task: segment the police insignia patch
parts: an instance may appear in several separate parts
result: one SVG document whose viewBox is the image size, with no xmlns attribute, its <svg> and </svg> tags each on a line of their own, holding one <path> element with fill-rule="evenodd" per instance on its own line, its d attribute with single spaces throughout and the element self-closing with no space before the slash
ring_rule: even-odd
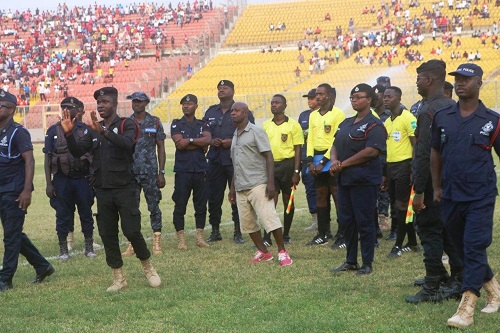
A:
<svg viewBox="0 0 500 333">
<path fill-rule="evenodd" d="M 104 91 L 102 90 L 100 90 L 100 95 L 103 96 L 104 95 Z"/>
<path fill-rule="evenodd" d="M 365 132 L 368 124 L 367 123 L 365 124 L 360 126 L 357 130 L 358 131 Z"/>
<path fill-rule="evenodd" d="M 0 92 L 0 97 L 5 97 L 5 91 L 2 89 Z"/>
<path fill-rule="evenodd" d="M 493 125 L 491 121 L 487 122 L 482 128 L 480 132 L 481 135 L 489 136 L 490 133 L 493 129 Z"/>
<path fill-rule="evenodd" d="M 118 134 L 118 128 L 114 128 L 113 131 L 115 134 Z"/>
</svg>

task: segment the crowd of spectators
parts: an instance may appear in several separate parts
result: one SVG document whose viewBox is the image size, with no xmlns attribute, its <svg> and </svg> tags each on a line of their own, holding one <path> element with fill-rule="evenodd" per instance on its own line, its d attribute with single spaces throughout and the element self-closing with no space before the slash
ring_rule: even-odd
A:
<svg viewBox="0 0 500 333">
<path fill-rule="evenodd" d="M 50 91 L 51 85 L 55 82 L 62 92 L 70 81 L 81 84 L 92 84 L 99 79 L 111 79 L 114 74 L 114 67 L 111 63 L 123 61 L 126 67 L 148 47 L 147 40 L 152 47 L 165 48 L 169 43 L 172 48 L 182 45 L 176 45 L 174 36 L 168 36 L 169 25 L 178 25 L 182 27 L 192 22 L 202 20 L 204 14 L 213 9 L 213 3 L 209 0 L 195 0 L 193 4 L 180 2 L 176 6 L 153 3 L 132 4 L 125 6 L 119 5 L 111 6 L 95 4 L 84 7 L 75 6 L 71 9 L 64 3 L 59 4 L 55 10 L 31 10 L 21 11 L 3 10 L 0 14 L 0 74 L 4 89 L 16 89 L 19 93 L 19 99 L 24 103 L 35 97 L 49 101 L 50 96 L 56 97 L 55 90 Z M 109 63 L 110 71 L 104 74 L 99 69 L 103 62 Z M 186 33 L 183 43 L 187 43 L 189 37 Z"/>
</svg>

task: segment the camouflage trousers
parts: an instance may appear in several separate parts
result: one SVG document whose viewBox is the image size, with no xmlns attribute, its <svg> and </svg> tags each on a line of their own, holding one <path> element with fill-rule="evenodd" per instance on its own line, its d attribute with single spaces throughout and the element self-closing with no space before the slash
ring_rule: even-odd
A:
<svg viewBox="0 0 500 333">
<path fill-rule="evenodd" d="M 156 175 L 153 176 L 145 174 L 136 175 L 137 186 L 136 187 L 136 198 L 139 203 L 140 199 L 141 190 L 144 191 L 144 195 L 146 200 L 147 206 L 150 213 L 150 218 L 151 226 L 152 230 L 160 230 L 162 227 L 162 213 L 159 207 L 159 203 L 162 198 L 162 194 L 160 190 L 157 185 L 157 179 Z"/>
</svg>

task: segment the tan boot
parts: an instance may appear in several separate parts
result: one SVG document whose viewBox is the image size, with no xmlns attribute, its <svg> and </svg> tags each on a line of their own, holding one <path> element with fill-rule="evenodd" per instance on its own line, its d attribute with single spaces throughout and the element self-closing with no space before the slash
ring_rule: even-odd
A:
<svg viewBox="0 0 500 333">
<path fill-rule="evenodd" d="M 182 231 L 177 231 L 178 243 L 178 249 L 181 250 L 187 250 L 187 247 L 185 239 L 184 230 L 180 230 Z"/>
<path fill-rule="evenodd" d="M 151 261 L 148 259 L 144 260 L 140 260 L 144 271 L 144 274 L 148 281 L 151 287 L 159 287 L 161 284 L 161 280 L 158 274 L 152 265 Z"/>
<path fill-rule="evenodd" d="M 122 268 L 121 267 L 116 269 L 112 269 L 113 273 L 113 283 L 108 289 L 107 287 L 107 292 L 116 292 L 123 289 L 126 289 L 128 285 L 125 279 Z"/>
<path fill-rule="evenodd" d="M 488 314 L 494 313 L 498 311 L 500 307 L 500 286 L 498 282 L 494 276 L 490 281 L 484 283 L 483 287 L 486 292 L 487 296 L 487 303 L 485 307 L 480 312 Z"/>
<path fill-rule="evenodd" d="M 127 249 L 122 253 L 122 256 L 133 256 L 135 253 L 134 249 L 131 243 L 129 242 Z"/>
<path fill-rule="evenodd" d="M 74 243 L 74 232 L 69 232 L 67 238 L 68 251 L 72 251 Z"/>
<path fill-rule="evenodd" d="M 389 222 L 389 218 L 383 214 L 379 214 L 378 216 L 379 226 L 382 231 L 389 231 L 391 227 L 390 226 Z"/>
<path fill-rule="evenodd" d="M 311 214 L 312 222 L 313 220 L 312 224 L 308 227 L 303 230 L 307 231 L 316 231 L 318 228 L 317 218 L 317 214 L 316 213 L 312 213 L 314 214 Z"/>
<path fill-rule="evenodd" d="M 466 329 L 473 325 L 474 321 L 473 319 L 474 311 L 478 298 L 473 292 L 467 290 L 462 294 L 462 298 L 456 313 L 447 321 L 448 326 L 457 328 L 462 329 Z"/>
<path fill-rule="evenodd" d="M 160 255 L 163 253 L 161 247 L 161 232 L 154 232 L 153 235 L 153 254 L 156 255 Z"/>
<path fill-rule="evenodd" d="M 200 228 L 199 228 L 197 229 L 196 230 L 196 245 L 199 247 L 209 247 L 209 244 L 204 241 L 204 234 L 203 236 L 204 230 Z"/>
</svg>

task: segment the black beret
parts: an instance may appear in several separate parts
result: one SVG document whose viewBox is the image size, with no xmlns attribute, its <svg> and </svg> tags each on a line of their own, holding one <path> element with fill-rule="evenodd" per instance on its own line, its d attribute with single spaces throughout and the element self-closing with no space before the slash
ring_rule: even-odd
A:
<svg viewBox="0 0 500 333">
<path fill-rule="evenodd" d="M 118 92 L 116 88 L 112 87 L 104 87 L 100 89 L 95 91 L 93 97 L 94 95 L 94 99 L 96 99 L 96 101 L 99 96 L 106 96 L 104 95 L 113 96 L 118 96 Z"/>
<path fill-rule="evenodd" d="M 435 70 L 441 68 L 445 70 L 446 70 L 446 64 L 445 62 L 441 60 L 434 59 L 423 63 L 416 69 L 417 73 L 420 73 Z"/>
<path fill-rule="evenodd" d="M 378 84 L 373 87 L 374 93 L 378 94 L 379 93 L 384 93 L 387 87 L 386 87 L 382 85 Z"/>
<path fill-rule="evenodd" d="M 0 101 L 10 102 L 13 103 L 17 105 L 17 100 L 16 96 L 10 93 L 5 91 L 2 89 L 0 89 Z"/>
<path fill-rule="evenodd" d="M 351 95 L 358 92 L 366 92 L 368 97 L 373 97 L 374 92 L 373 88 L 369 85 L 364 83 L 361 83 L 357 85 L 351 90 Z"/>
<path fill-rule="evenodd" d="M 234 89 L 234 85 L 231 81 L 227 80 L 222 80 L 218 82 L 217 87 L 218 88 L 220 86 L 227 86 L 233 89 Z"/>
<path fill-rule="evenodd" d="M 445 81 L 444 84 L 444 90 L 452 90 L 454 88 L 453 84 L 449 83 L 451 82 Z"/>
<path fill-rule="evenodd" d="M 62 108 L 65 106 L 67 106 L 75 108 L 83 108 L 83 102 L 74 97 L 67 97 L 63 99 L 60 104 L 61 108 Z"/>
<path fill-rule="evenodd" d="M 183 104 L 185 102 L 194 102 L 196 105 L 198 101 L 196 96 L 192 94 L 187 94 L 181 99 L 180 104 Z"/>
</svg>

